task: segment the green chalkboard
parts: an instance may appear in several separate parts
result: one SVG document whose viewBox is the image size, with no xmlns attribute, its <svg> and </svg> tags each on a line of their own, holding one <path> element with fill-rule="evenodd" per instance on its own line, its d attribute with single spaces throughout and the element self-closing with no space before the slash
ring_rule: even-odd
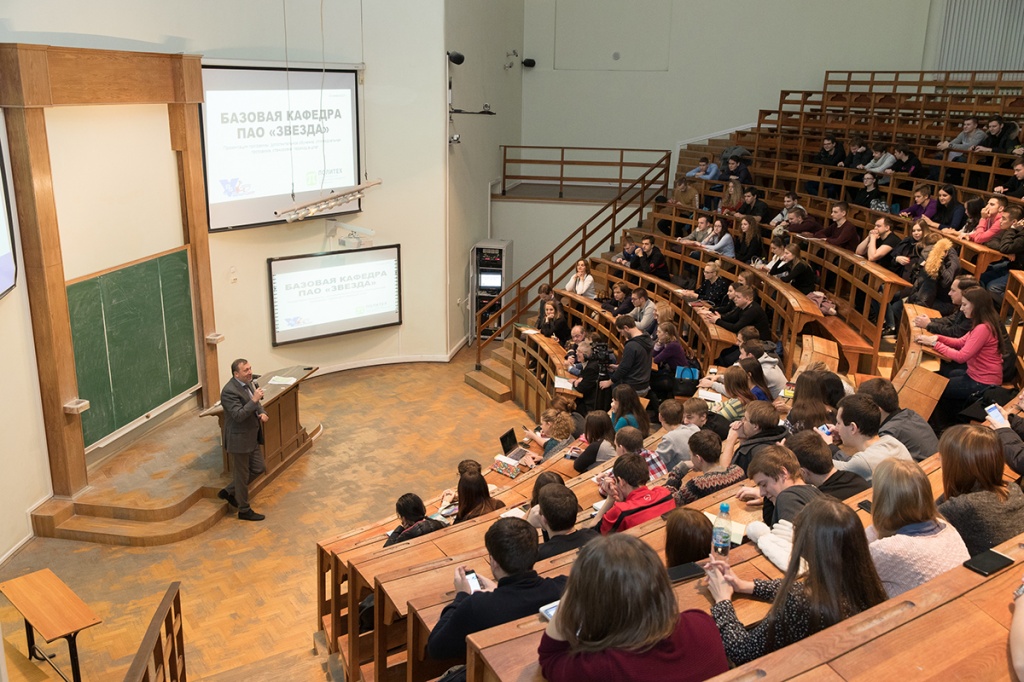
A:
<svg viewBox="0 0 1024 682">
<path fill-rule="evenodd" d="M 67 286 L 79 397 L 90 401 L 90 409 L 82 414 L 83 434 L 86 447 L 198 384 L 198 375 L 187 251 L 181 250 L 119 269 Z"/>
</svg>

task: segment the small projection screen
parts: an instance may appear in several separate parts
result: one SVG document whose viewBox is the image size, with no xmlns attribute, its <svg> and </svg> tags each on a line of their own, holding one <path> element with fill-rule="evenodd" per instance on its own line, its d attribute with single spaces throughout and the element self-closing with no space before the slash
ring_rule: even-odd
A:
<svg viewBox="0 0 1024 682">
<path fill-rule="evenodd" d="M 359 184 L 356 71 L 279 69 L 203 66 L 204 102 L 202 106 L 203 140 L 207 200 L 211 232 L 283 222 L 275 213 L 330 197 L 330 192 Z M 328 215 L 359 211 L 358 199 L 317 214 Z"/>
<path fill-rule="evenodd" d="M 402 324 L 400 248 L 398 244 L 362 249 L 268 259 L 274 346 L 312 339 Z"/>
</svg>

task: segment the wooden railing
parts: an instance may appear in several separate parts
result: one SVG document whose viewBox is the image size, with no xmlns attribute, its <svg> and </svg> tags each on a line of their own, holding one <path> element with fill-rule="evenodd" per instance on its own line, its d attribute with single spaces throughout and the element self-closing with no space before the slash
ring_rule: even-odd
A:
<svg viewBox="0 0 1024 682">
<path fill-rule="evenodd" d="M 823 88 L 827 92 L 924 93 L 952 90 L 969 94 L 999 94 L 1004 92 L 1017 93 L 1024 91 L 1024 70 L 1002 70 L 998 71 L 826 71 Z"/>
<path fill-rule="evenodd" d="M 476 328 L 478 332 L 476 368 L 480 368 L 484 351 L 495 339 L 502 338 L 511 327 L 522 320 L 540 300 L 535 290 L 542 282 L 559 287 L 567 280 L 577 260 L 588 258 L 603 249 L 616 248 L 616 238 L 622 228 L 638 223 L 646 207 L 654 202 L 654 193 L 668 193 L 670 152 L 662 151 L 659 158 L 581 225 L 570 233 L 547 255 L 476 313 Z"/>
<path fill-rule="evenodd" d="M 578 147 L 522 146 L 503 146 L 503 160 L 501 193 L 505 196 L 511 184 L 521 182 L 558 185 L 558 198 L 563 198 L 566 185 L 584 185 L 616 187 L 619 193 L 652 166 L 660 163 L 664 150 Z"/>
<path fill-rule="evenodd" d="M 180 582 L 173 582 L 169 586 L 148 627 L 141 644 L 123 682 L 183 682 L 187 681 L 185 658 L 183 627 L 180 596 Z"/>
</svg>

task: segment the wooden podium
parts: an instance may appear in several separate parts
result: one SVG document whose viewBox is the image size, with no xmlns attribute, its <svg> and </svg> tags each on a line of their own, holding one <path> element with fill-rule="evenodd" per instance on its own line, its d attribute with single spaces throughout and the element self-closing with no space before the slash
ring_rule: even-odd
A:
<svg viewBox="0 0 1024 682">
<path fill-rule="evenodd" d="M 300 383 L 316 371 L 318 367 L 294 366 L 262 374 L 258 382 L 265 394 L 262 404 L 270 419 L 264 424 L 264 441 L 263 450 L 267 472 L 249 484 L 250 495 L 261 489 L 310 448 L 315 438 L 319 436 L 323 426 L 319 423 L 309 431 L 300 423 L 298 399 Z M 225 416 L 219 400 L 215 405 L 201 412 L 199 416 L 216 416 L 223 434 Z M 227 452 L 223 448 L 222 436 L 222 454 L 225 474 L 230 472 L 230 462 Z M 279 378 L 294 380 L 289 384 L 274 382 Z"/>
</svg>

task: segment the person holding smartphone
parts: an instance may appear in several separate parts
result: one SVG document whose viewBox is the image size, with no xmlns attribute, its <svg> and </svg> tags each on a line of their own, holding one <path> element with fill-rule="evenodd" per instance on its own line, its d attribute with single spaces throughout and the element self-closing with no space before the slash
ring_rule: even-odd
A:
<svg viewBox="0 0 1024 682">
<path fill-rule="evenodd" d="M 494 581 L 466 566 L 460 566 L 455 570 L 454 585 L 456 593 L 452 603 L 445 607 L 427 640 L 427 653 L 434 659 L 466 659 L 466 637 L 470 634 L 536 613 L 543 606 L 560 598 L 566 582 L 567 577 L 541 578 L 533 569 L 538 553 L 537 530 L 523 519 L 513 518 L 500 518 L 485 533 L 484 543 L 489 555 L 489 565 Z"/>
</svg>

